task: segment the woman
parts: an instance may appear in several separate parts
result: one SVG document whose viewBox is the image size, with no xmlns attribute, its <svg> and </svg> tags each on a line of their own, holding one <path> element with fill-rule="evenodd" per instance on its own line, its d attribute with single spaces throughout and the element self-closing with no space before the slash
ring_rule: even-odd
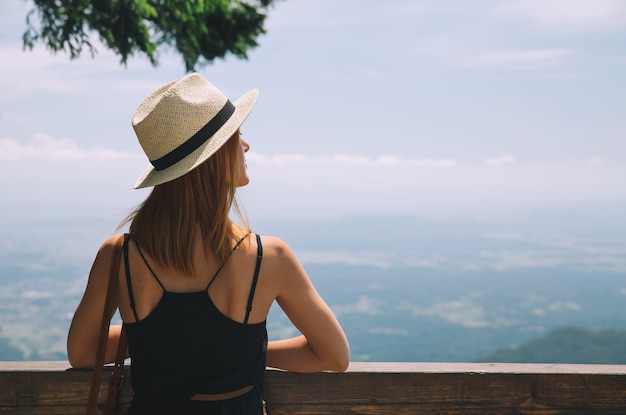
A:
<svg viewBox="0 0 626 415">
<path fill-rule="evenodd" d="M 345 335 L 329 308 L 317 293 L 291 249 L 279 238 L 255 235 L 228 219 L 232 206 L 239 215 L 240 222 L 246 224 L 235 202 L 235 189 L 249 182 L 244 158 L 249 146 L 238 130 L 256 103 L 258 91 L 252 90 L 233 103 L 200 74 L 190 74 L 155 90 L 138 108 L 132 121 L 137 137 L 152 165 L 137 180 L 135 188 L 154 186 L 150 196 L 121 223 L 131 225 L 118 275 L 117 305 L 127 333 L 134 395 L 130 414 L 263 414 L 261 383 L 266 366 L 301 372 L 329 370 L 344 371 L 349 363 L 349 349 Z M 86 289 L 72 321 L 68 336 L 68 359 L 73 367 L 93 366 L 113 247 L 113 236 L 102 245 L 93 264 Z M 265 322 L 274 299 L 302 334 L 298 337 L 268 343 Z M 106 361 L 113 362 L 121 326 L 112 326 L 109 334 Z"/>
</svg>

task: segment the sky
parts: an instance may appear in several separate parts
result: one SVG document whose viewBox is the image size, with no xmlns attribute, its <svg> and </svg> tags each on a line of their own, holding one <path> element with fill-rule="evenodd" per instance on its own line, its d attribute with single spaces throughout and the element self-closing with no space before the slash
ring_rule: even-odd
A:
<svg viewBox="0 0 626 415">
<path fill-rule="evenodd" d="M 429 217 L 458 216 L 491 218 L 521 215 L 538 210 L 571 209 L 597 214 L 614 214 L 626 211 L 626 0 L 389 0 L 283 0 L 269 10 L 265 34 L 247 60 L 223 59 L 198 70 L 233 100 L 254 87 L 260 90 L 260 100 L 241 130 L 252 148 L 246 157 L 251 183 L 239 193 L 249 219 L 338 217 L 364 213 L 409 214 Z M 101 45 L 94 59 L 87 53 L 75 61 L 65 53 L 52 54 L 40 43 L 31 51 L 23 50 L 21 38 L 31 1 L 0 1 L 0 225 L 23 221 L 116 216 L 144 200 L 148 190 L 132 190 L 134 181 L 148 164 L 129 122 L 138 104 L 154 89 L 185 74 L 181 58 L 164 49 L 157 68 L 141 57 L 132 58 L 126 67 Z"/>
</svg>

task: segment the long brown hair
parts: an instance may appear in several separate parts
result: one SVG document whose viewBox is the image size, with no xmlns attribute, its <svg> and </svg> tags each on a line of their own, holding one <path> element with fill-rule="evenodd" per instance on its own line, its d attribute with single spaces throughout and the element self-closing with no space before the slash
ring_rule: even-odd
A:
<svg viewBox="0 0 626 415">
<path fill-rule="evenodd" d="M 239 178 L 239 167 L 238 154 L 240 143 L 238 130 L 217 152 L 201 165 L 175 180 L 155 186 L 146 200 L 129 214 L 121 223 L 120 228 L 130 222 L 130 232 L 133 236 L 133 240 L 152 258 L 162 266 L 185 275 L 193 276 L 192 257 L 192 245 L 194 233 L 198 224 L 205 243 L 220 262 L 226 261 L 236 241 L 248 233 L 247 222 L 236 201 L 236 191 Z M 229 213 L 233 207 L 245 229 L 231 221 Z"/>
</svg>

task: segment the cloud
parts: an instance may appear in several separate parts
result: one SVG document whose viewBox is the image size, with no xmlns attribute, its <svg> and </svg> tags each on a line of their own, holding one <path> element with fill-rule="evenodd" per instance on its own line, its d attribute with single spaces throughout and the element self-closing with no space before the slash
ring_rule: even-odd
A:
<svg viewBox="0 0 626 415">
<path fill-rule="evenodd" d="M 25 299 L 26 300 L 37 300 L 50 298 L 54 298 L 56 294 L 51 291 L 26 290 L 21 293 L 21 298 Z"/>
<path fill-rule="evenodd" d="M 436 167 L 450 167 L 455 166 L 458 164 L 457 160 L 450 158 L 439 159 L 425 158 L 420 159 L 418 158 L 408 159 L 408 163 L 413 166 Z"/>
<path fill-rule="evenodd" d="M 399 305 L 399 309 L 411 312 L 416 317 L 433 317 L 442 319 L 448 323 L 471 328 L 483 328 L 493 326 L 495 323 L 490 322 L 487 313 L 482 305 L 474 303 L 471 299 L 461 298 L 456 300 L 440 302 L 435 304 L 428 308 L 419 306 L 406 302 Z"/>
<path fill-rule="evenodd" d="M 501 156 L 486 158 L 483 160 L 483 164 L 490 166 L 495 166 L 497 167 L 516 163 L 516 159 L 512 156 L 508 155 L 503 155 Z"/>
<path fill-rule="evenodd" d="M 362 314 L 375 315 L 383 313 L 381 309 L 384 304 L 383 302 L 377 299 L 370 297 L 365 296 L 361 296 L 356 303 L 350 304 L 333 306 L 332 308 L 334 313 L 338 316 L 345 314 L 351 314 L 355 313 Z"/>
<path fill-rule="evenodd" d="M 393 155 L 383 155 L 372 157 L 361 155 L 335 154 L 330 156 L 309 156 L 301 154 L 280 154 L 268 156 L 253 152 L 246 154 L 247 161 L 266 166 L 281 166 L 289 164 L 328 165 L 357 166 L 383 166 L 396 167 L 403 166 L 426 167 L 451 167 L 458 164 L 457 160 L 449 158 L 435 159 L 437 158 L 405 158 Z"/>
<path fill-rule="evenodd" d="M 269 12 L 268 27 L 273 28 L 296 28 L 301 29 L 310 27 L 325 28 L 346 28 L 384 26 L 397 23 L 402 20 L 414 20 L 416 16 L 432 10 L 432 6 L 427 4 L 417 4 L 412 0 L 396 0 L 391 3 L 367 2 L 356 0 L 344 0 L 340 2 L 284 2 Z M 358 9 L 358 13 L 353 12 Z"/>
<path fill-rule="evenodd" d="M 571 66 L 573 59 L 578 53 L 576 47 L 542 47 L 526 48 L 512 47 L 508 39 L 498 34 L 497 40 L 491 40 L 487 41 L 474 34 L 458 35 L 448 34 L 444 35 L 428 36 L 420 41 L 421 45 L 414 49 L 419 55 L 429 55 L 452 62 L 457 67 L 467 70 L 492 70 L 523 71 L 544 70 Z"/>
<path fill-rule="evenodd" d="M 389 335 L 410 336 L 410 332 L 407 330 L 388 327 L 374 327 L 367 330 L 368 334 L 379 334 L 387 336 Z"/>
<path fill-rule="evenodd" d="M 40 219 L 48 218 L 73 217 L 90 213 L 96 216 L 116 214 L 137 204 L 144 193 L 140 191 L 133 191 L 132 185 L 147 163 L 144 156 L 136 152 L 100 147 L 92 147 L 82 146 L 69 139 L 57 139 L 45 134 L 37 134 L 31 139 L 25 142 L 10 138 L 0 138 L 0 183 L 4 195 L 0 208 L 0 214 L 4 216 L 5 221 L 25 220 L 36 217 Z"/>
<path fill-rule="evenodd" d="M 444 8 L 430 14 L 435 21 L 445 23 L 440 26 L 429 26 L 414 37 L 412 50 L 419 56 L 422 65 L 428 60 L 424 57 L 434 57 L 450 63 L 462 69 L 477 70 L 545 70 L 547 76 L 576 78 L 590 74 L 580 70 L 592 52 L 597 62 L 599 56 L 611 54 L 611 49 L 604 46 L 597 48 L 591 45 L 603 40 L 593 31 L 623 30 L 626 25 L 626 3 L 622 0 L 502 0 L 497 2 L 475 1 L 459 7 Z"/>
<path fill-rule="evenodd" d="M 592 166 L 605 165 L 608 161 L 606 158 L 598 156 L 594 157 L 590 157 L 589 159 L 587 159 L 586 163 L 588 166 Z"/>
<path fill-rule="evenodd" d="M 56 139 L 44 134 L 36 134 L 28 143 L 22 143 L 17 140 L 9 138 L 0 138 L 0 160 L 5 161 L 40 160 L 63 162 L 72 161 L 141 159 L 145 157 L 137 152 L 132 152 L 100 148 L 82 148 L 70 139 Z"/>
<path fill-rule="evenodd" d="M 510 154 L 461 161 L 448 157 L 434 158 L 387 154 L 376 156 L 341 154 L 326 156 L 312 156 L 301 153 L 269 155 L 251 152 L 246 155 L 251 184 L 240 192 L 244 206 L 261 217 L 333 217 L 358 213 L 386 212 L 403 214 L 444 215 L 510 208 L 522 211 L 540 206 L 626 201 L 626 166 L 600 154 L 569 162 L 554 160 L 549 163 L 522 163 Z M 38 134 L 25 142 L 12 138 L 0 138 L 0 180 L 5 196 L 4 209 L 15 215 L 22 212 L 19 204 L 28 204 L 33 210 L 37 206 L 83 205 L 87 202 L 116 210 L 137 204 L 144 193 L 132 191 L 132 183 L 147 165 L 145 156 L 139 152 L 82 144 L 66 138 L 54 138 L 46 134 Z M 336 258 L 322 253 L 310 253 L 318 262 L 356 261 L 347 252 Z M 370 260 L 380 266 L 388 266 L 393 259 L 383 256 L 372 256 Z M 435 262 L 418 259 L 422 266 L 436 266 Z M 497 174 L 493 174 L 494 167 L 501 167 Z"/>
<path fill-rule="evenodd" d="M 552 303 L 548 306 L 551 311 L 582 311 L 583 307 L 579 304 L 575 302 L 571 301 L 559 301 Z"/>
<path fill-rule="evenodd" d="M 403 267 L 432 269 L 453 268 L 467 265 L 467 263 L 460 263 L 442 255 L 438 254 L 434 254 L 426 256 L 413 254 L 401 255 L 391 249 L 387 250 L 368 250 L 364 249 L 347 251 L 345 250 L 334 249 L 332 250 L 298 250 L 298 256 L 302 263 L 307 264 L 343 264 L 353 266 L 362 266 L 377 267 L 382 269 L 386 269 L 398 266 Z M 481 270 L 487 267 L 480 267 L 476 264 L 476 268 Z M 369 288 L 376 291 L 379 287 L 371 287 Z"/>
<path fill-rule="evenodd" d="M 501 251 L 484 251 L 479 253 L 480 260 L 479 262 L 482 267 L 499 271 L 507 271 L 517 269 L 525 269 L 540 268 L 547 269 L 568 268 L 578 270 L 623 273 L 626 269 L 626 260 L 624 256 L 626 246 L 623 241 L 616 241 L 610 248 L 595 246 L 587 248 L 583 246 L 564 247 L 540 250 L 516 251 L 507 250 Z"/>
<path fill-rule="evenodd" d="M 489 52 L 479 54 L 475 61 L 471 62 L 468 66 L 481 67 L 501 67 L 514 65 L 516 69 L 527 69 L 540 67 L 551 66 L 561 62 L 565 58 L 571 56 L 576 52 L 572 49 L 564 48 L 554 48 L 550 49 L 532 49 L 517 51 L 511 51 Z"/>
<path fill-rule="evenodd" d="M 397 260 L 391 252 L 368 251 L 344 251 L 340 250 L 324 251 L 310 251 L 302 251 L 298 253 L 299 259 L 304 263 L 331 264 L 364 265 L 385 268 L 389 268 L 395 264 Z"/>
<path fill-rule="evenodd" d="M 551 313 L 560 312 L 583 311 L 583 307 L 579 304 L 575 302 L 571 301 L 557 301 L 547 305 L 546 307 L 536 307 L 531 310 L 532 314 L 538 317 L 546 317 L 548 314 L 548 312 L 553 312 Z"/>
<path fill-rule="evenodd" d="M 613 27 L 626 21 L 626 3 L 622 0 L 522 0 L 507 2 L 494 10 L 495 14 L 526 19 L 543 24 L 565 27 L 573 31 Z"/>
</svg>

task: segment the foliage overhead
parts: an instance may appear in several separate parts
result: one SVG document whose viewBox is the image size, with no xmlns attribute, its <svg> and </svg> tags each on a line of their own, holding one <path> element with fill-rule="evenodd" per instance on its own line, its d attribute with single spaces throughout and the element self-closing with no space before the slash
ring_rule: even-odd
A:
<svg viewBox="0 0 626 415">
<path fill-rule="evenodd" d="M 52 52 L 69 51 L 71 59 L 78 58 L 86 47 L 93 57 L 96 51 L 89 37 L 96 32 L 104 45 L 119 56 L 122 64 L 126 64 L 129 57 L 136 54 L 145 55 L 155 67 L 158 63 L 158 51 L 160 46 L 173 47 L 182 56 L 187 72 L 193 71 L 198 65 L 203 66 L 218 58 L 223 58 L 229 53 L 239 58 L 246 59 L 248 49 L 258 46 L 257 37 L 265 33 L 264 26 L 267 11 L 273 0 L 54 0 L 33 0 L 35 6 L 28 14 L 26 20 L 27 28 L 23 36 L 24 48 L 32 49 L 37 41 L 42 41 Z"/>
</svg>

